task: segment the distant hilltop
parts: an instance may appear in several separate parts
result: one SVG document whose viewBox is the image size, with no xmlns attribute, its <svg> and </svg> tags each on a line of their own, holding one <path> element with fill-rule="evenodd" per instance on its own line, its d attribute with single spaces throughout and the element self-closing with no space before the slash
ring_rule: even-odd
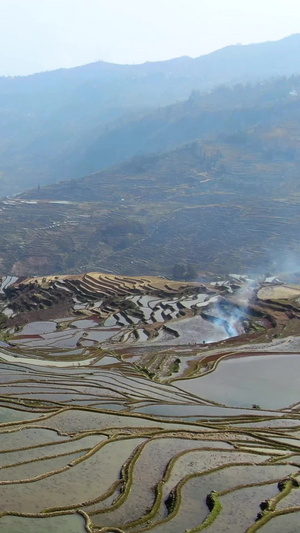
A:
<svg viewBox="0 0 300 533">
<path fill-rule="evenodd" d="M 81 164 L 84 154 L 95 141 L 113 128 L 118 127 L 152 111 L 165 110 L 164 106 L 188 100 L 192 91 L 209 92 L 218 86 L 255 83 L 271 78 L 300 74 L 300 33 L 277 41 L 246 45 L 232 45 L 194 59 L 187 57 L 158 62 L 149 62 L 138 65 L 118 65 L 100 61 L 80 67 L 59 70 L 22 77 L 0 78 L 0 154 L 1 196 L 17 193 L 30 187 L 52 183 L 59 180 L 85 176 L 90 170 L 89 165 Z M 147 151 L 147 141 L 133 154 L 126 150 L 127 142 L 120 135 L 110 147 L 107 157 L 101 159 L 101 164 L 95 170 L 117 163 L 133 155 Z M 183 125 L 181 143 L 190 141 L 183 135 L 190 130 Z M 138 137 L 143 140 L 143 131 Z M 151 118 L 147 124 L 152 125 Z"/>
<path fill-rule="evenodd" d="M 166 60 L 156 61 L 146 61 L 142 63 L 126 64 L 113 63 L 100 60 L 74 67 L 51 70 L 23 76 L 3 76 L 2 79 L 17 79 L 37 77 L 49 78 L 53 75 L 73 78 L 80 74 L 87 77 L 91 75 L 103 78 L 135 75 L 139 77 L 155 73 L 160 73 L 175 76 L 179 74 L 194 74 L 196 69 L 200 69 L 205 66 L 212 73 L 216 66 L 220 67 L 219 59 L 225 60 L 228 66 L 231 61 L 242 60 L 235 75 L 236 79 L 244 73 L 249 76 L 251 70 L 257 74 L 264 64 L 266 71 L 261 73 L 263 77 L 268 77 L 272 70 L 280 68 L 282 75 L 284 69 L 286 76 L 299 71 L 299 61 L 298 52 L 300 44 L 300 33 L 296 33 L 278 40 L 247 44 L 238 43 L 229 45 L 206 54 L 193 58 L 187 55 Z M 244 61 L 256 57 L 257 61 L 251 65 Z M 232 72 L 227 72 L 229 78 Z M 225 64 L 221 69 L 225 71 Z"/>
</svg>

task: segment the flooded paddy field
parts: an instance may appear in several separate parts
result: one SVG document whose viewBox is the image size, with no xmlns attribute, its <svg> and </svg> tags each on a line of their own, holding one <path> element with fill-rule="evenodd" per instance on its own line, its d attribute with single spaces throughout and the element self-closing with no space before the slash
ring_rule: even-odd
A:
<svg viewBox="0 0 300 533">
<path fill-rule="evenodd" d="M 31 533 L 39 533 L 44 530 L 50 533 L 86 533 L 85 522 L 83 516 L 74 513 L 74 514 L 62 516 L 57 516 L 49 518 L 46 517 L 46 521 L 41 518 L 33 518 L 14 516 L 6 516 L 1 518 L 1 526 L 6 533 L 22 533 L 27 530 Z"/>
<path fill-rule="evenodd" d="M 297 402 L 299 397 L 300 381 L 300 354 L 290 354 L 278 355 L 268 354 L 264 356 L 256 356 L 239 358 L 223 359 L 215 370 L 204 378 L 200 378 L 181 381 L 177 381 L 176 385 L 186 391 L 204 397 L 210 396 L 216 402 L 237 407 L 250 407 L 254 404 L 258 404 L 263 409 L 281 409 Z"/>
<path fill-rule="evenodd" d="M 263 316 L 256 300 L 250 314 L 241 304 L 240 284 L 236 290 L 229 283 L 228 301 L 215 286 L 187 290 L 161 279 L 142 279 L 102 276 L 92 274 L 77 283 L 76 279 L 53 280 L 53 291 L 61 283 L 66 294 L 74 288 L 77 308 L 68 309 L 63 317 L 47 316 L 46 320 L 28 320 L 22 324 L 10 322 L 4 333 L 0 356 L 0 529 L 8 533 L 31 532 L 85 533 L 122 533 L 203 531 L 220 532 L 289 531 L 295 533 L 300 513 L 300 411 L 299 380 L 300 350 L 289 350 L 291 343 L 279 337 L 289 324 L 285 320 L 281 302 L 275 314 L 281 325 L 268 329 L 272 318 Z M 3 291 L 14 291 L 15 278 L 4 280 Z M 51 297 L 50 281 L 34 285 Z M 272 330 L 276 333 L 276 350 L 272 351 Z M 289 313 L 298 304 L 289 300 Z M 113 299 L 102 293 L 113 292 Z"/>
<path fill-rule="evenodd" d="M 70 366 L 65 368 L 24 364 L 1 363 L 2 383 L 3 420 L 0 426 L 0 484 L 1 488 L 0 525 L 8 531 L 21 531 L 25 526 L 37 531 L 111 531 L 176 531 L 208 529 L 212 531 L 230 531 L 234 515 L 235 531 L 251 531 L 264 501 L 271 501 L 286 493 L 286 509 L 294 515 L 294 503 L 300 479 L 300 412 L 296 409 L 281 409 L 290 403 L 289 392 L 283 404 L 264 405 L 254 410 L 247 400 L 247 408 L 228 401 L 227 389 L 211 384 L 215 375 L 218 384 L 225 381 L 224 374 L 219 381 L 218 373 L 222 367 L 260 361 L 298 361 L 299 355 L 279 354 L 222 360 L 212 373 L 167 384 L 151 379 L 135 366 L 107 355 L 103 365 Z M 239 398 L 240 382 L 236 379 L 236 388 L 231 384 L 230 397 Z M 252 379 L 252 374 L 246 370 L 238 379 Z M 270 523 L 262 524 L 264 529 L 277 522 L 275 516 Z M 292 365 L 289 380 L 297 371 Z M 271 390 L 266 389 L 266 397 L 271 399 Z M 220 396 L 216 401 L 215 389 Z"/>
</svg>

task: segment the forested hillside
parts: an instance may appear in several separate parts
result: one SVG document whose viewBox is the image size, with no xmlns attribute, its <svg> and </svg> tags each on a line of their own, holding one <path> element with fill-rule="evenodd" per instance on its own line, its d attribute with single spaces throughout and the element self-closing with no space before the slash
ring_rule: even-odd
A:
<svg viewBox="0 0 300 533">
<path fill-rule="evenodd" d="M 289 78 L 278 78 L 254 84 L 237 84 L 232 87 L 220 86 L 208 93 L 203 94 L 199 91 L 193 91 L 188 99 L 183 102 L 161 108 L 150 113 L 114 123 L 84 151 L 80 151 L 77 156 L 77 163 L 73 176 L 79 176 L 86 168 L 90 172 L 94 172 L 102 168 L 122 161 L 132 155 L 160 152 L 197 139 L 211 139 L 242 144 L 250 144 L 253 150 L 256 144 L 261 147 L 262 139 L 257 130 L 258 126 L 260 130 L 267 129 L 272 125 L 288 123 L 287 139 L 277 147 L 273 137 L 272 144 L 265 138 L 262 145 L 267 153 L 275 147 L 276 152 L 287 150 L 288 137 L 292 142 L 293 134 L 292 122 L 296 128 L 300 113 L 300 76 L 293 76 Z M 251 128 L 255 127 L 255 135 Z M 292 154 L 286 153 L 287 158 Z"/>
<path fill-rule="evenodd" d="M 268 128 L 258 125 L 228 138 L 192 142 L 167 153 L 136 157 L 123 164 L 81 179 L 66 181 L 47 187 L 32 190 L 3 206 L 2 218 L 4 231 L 1 238 L 2 270 L 18 275 L 40 274 L 50 272 L 81 272 L 95 269 L 128 274 L 157 274 L 172 275 L 176 264 L 195 265 L 197 271 L 206 270 L 222 273 L 238 269 L 245 272 L 279 270 L 288 262 L 296 263 L 300 258 L 299 230 L 300 166 L 298 145 L 300 136 L 299 125 L 287 122 L 280 125 L 270 123 Z"/>
<path fill-rule="evenodd" d="M 204 137 L 229 126 L 229 133 L 240 128 L 241 123 L 234 124 L 234 97 L 245 107 L 245 116 L 239 115 L 246 125 L 255 119 L 256 105 L 263 103 L 250 98 L 246 88 L 242 92 L 238 86 L 231 94 L 226 88 L 212 89 L 221 84 L 234 85 L 242 83 L 262 83 L 269 77 L 290 76 L 300 73 L 300 61 L 298 53 L 300 38 L 298 34 L 279 41 L 245 46 L 231 46 L 196 59 L 185 57 L 168 61 L 138 65 L 117 65 L 100 62 L 72 69 L 63 69 L 26 77 L 0 78 L 0 165 L 1 185 L 0 196 L 15 193 L 30 187 L 85 175 L 138 154 L 164 150 L 200 137 Z M 174 102 L 182 102 L 173 107 Z"/>
</svg>

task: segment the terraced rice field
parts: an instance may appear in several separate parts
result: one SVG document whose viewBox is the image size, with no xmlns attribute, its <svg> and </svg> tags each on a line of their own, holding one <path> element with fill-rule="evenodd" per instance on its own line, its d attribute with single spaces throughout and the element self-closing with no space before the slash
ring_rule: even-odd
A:
<svg viewBox="0 0 300 533">
<path fill-rule="evenodd" d="M 203 345 L 202 334 L 191 342 L 187 340 L 188 321 L 201 318 L 203 303 L 209 332 L 215 323 L 206 317 L 216 314 L 215 303 L 219 301 L 218 314 L 226 331 L 225 313 L 222 299 L 216 288 L 166 286 L 166 280 L 147 280 L 147 289 L 122 280 L 116 289 L 126 288 L 122 298 L 114 292 L 109 302 L 95 275 L 95 286 L 91 286 L 89 298 L 83 296 L 81 281 L 70 278 L 62 283 L 71 291 L 72 305 L 60 316 L 48 316 L 41 320 L 28 309 L 23 324 L 17 324 L 17 312 L 26 301 L 28 306 L 43 303 L 47 315 L 49 308 L 45 299 L 57 298 L 57 279 L 35 282 L 35 291 L 45 298 L 33 298 L 32 282 L 11 292 L 9 301 L 13 314 L 0 346 L 0 529 L 8 533 L 39 532 L 77 533 L 144 532 L 180 533 L 207 530 L 213 533 L 229 532 L 282 531 L 297 532 L 300 509 L 300 418 L 299 377 L 300 357 L 294 343 L 282 340 L 279 344 L 266 343 L 249 350 L 249 344 L 237 343 L 234 339 Z M 148 331 L 147 339 L 136 337 L 136 330 Z M 170 335 L 171 342 L 164 340 L 163 335 Z M 74 309 L 74 305 L 84 305 L 84 309 Z M 238 299 L 238 287 L 233 294 Z"/>
<path fill-rule="evenodd" d="M 162 278 L 133 278 L 94 273 L 90 273 L 82 276 L 31 278 L 16 283 L 16 278 L 7 277 L 2 282 L 7 297 L 1 309 L 11 327 L 5 331 L 12 345 L 28 358 L 32 352 L 42 357 L 45 350 L 47 357 L 64 359 L 69 358 L 86 359 L 101 345 L 122 346 L 145 343 L 167 343 L 174 346 L 189 343 L 209 343 L 228 338 L 243 330 L 242 320 L 243 312 L 234 321 L 236 328 L 222 314 L 223 297 L 214 286 L 169 281 Z M 209 315 L 207 320 L 201 316 L 205 309 L 216 315 L 216 320 L 212 321 Z M 22 320 L 22 316 L 26 317 L 25 326 Z"/>
</svg>

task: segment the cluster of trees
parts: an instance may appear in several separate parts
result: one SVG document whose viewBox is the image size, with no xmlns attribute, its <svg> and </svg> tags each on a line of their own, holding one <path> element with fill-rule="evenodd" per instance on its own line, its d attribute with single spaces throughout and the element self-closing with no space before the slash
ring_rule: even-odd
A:
<svg viewBox="0 0 300 533">
<path fill-rule="evenodd" d="M 172 275 L 173 279 L 176 280 L 180 280 L 189 281 L 194 280 L 197 278 L 198 274 L 198 270 L 196 265 L 189 263 L 185 265 L 183 264 L 175 264 L 173 268 Z"/>
<path fill-rule="evenodd" d="M 195 111 L 195 108 L 202 109 L 235 109 L 245 107 L 247 108 L 272 104 L 280 102 L 286 102 L 300 95 L 300 75 L 294 75 L 289 77 L 283 76 L 270 78 L 259 82 L 254 82 L 238 83 L 234 85 L 226 84 L 218 85 L 209 92 L 204 93 L 200 90 L 193 90 L 190 95 L 189 99 L 185 103 L 186 109 L 191 108 Z"/>
</svg>

